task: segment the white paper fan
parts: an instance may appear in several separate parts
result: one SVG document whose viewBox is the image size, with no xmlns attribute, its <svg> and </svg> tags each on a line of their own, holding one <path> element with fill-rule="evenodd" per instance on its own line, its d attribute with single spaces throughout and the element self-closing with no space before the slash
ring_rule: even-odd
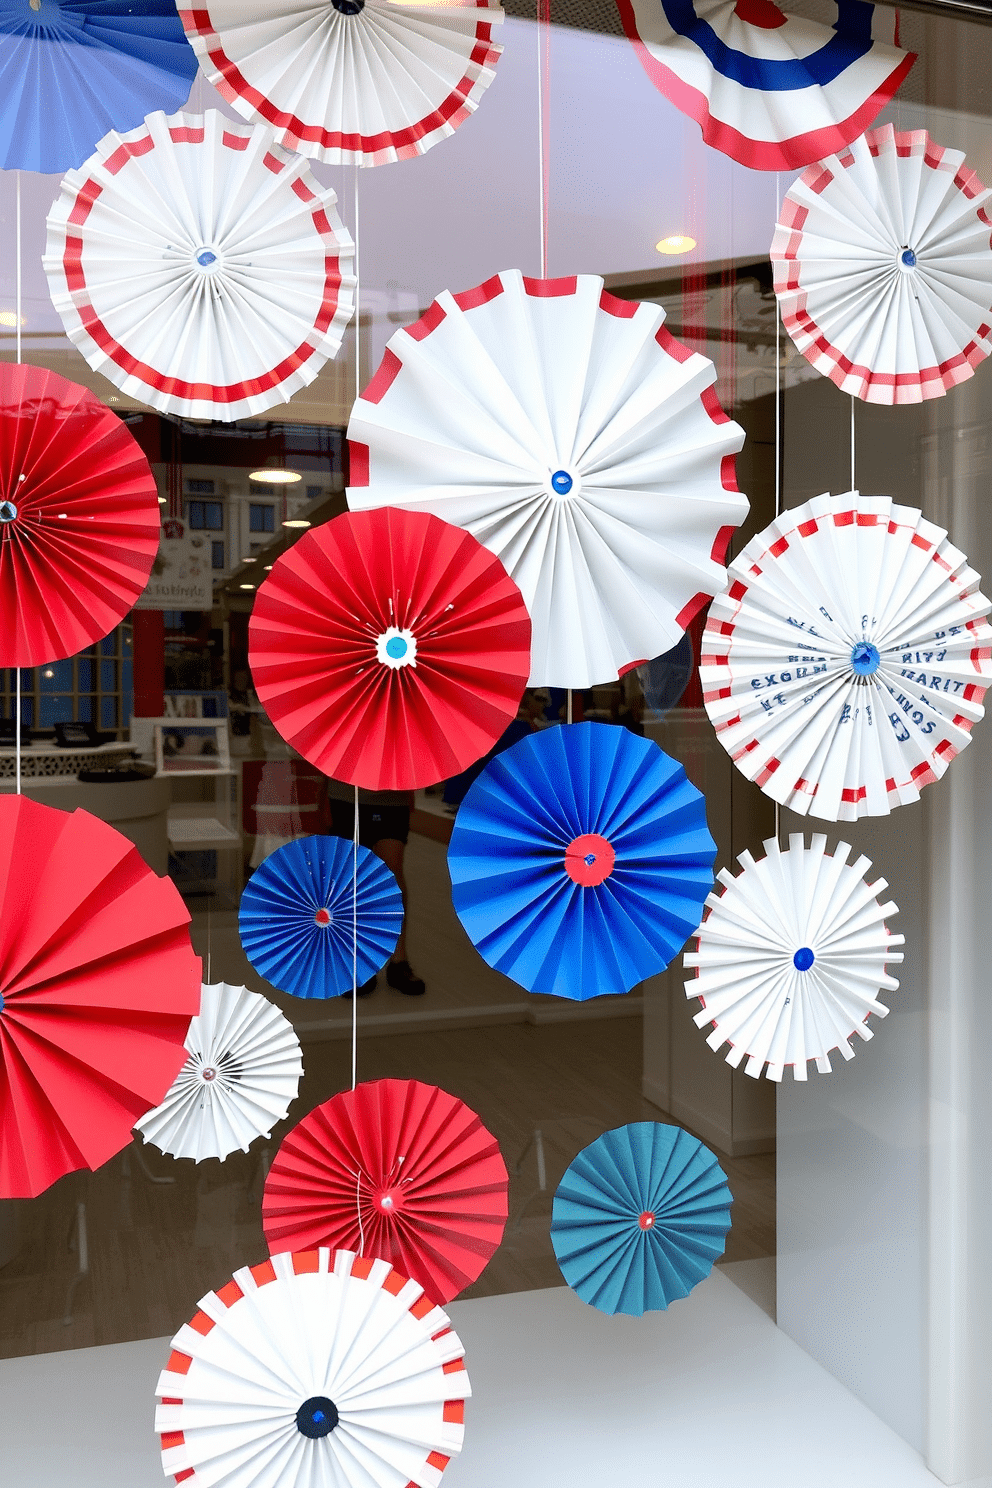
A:
<svg viewBox="0 0 992 1488">
<path fill-rule="evenodd" d="M 492 41 L 492 26 L 505 18 L 498 4 L 480 0 L 465 5 L 457 0 L 336 0 L 318 5 L 309 0 L 177 0 L 179 13 L 206 76 L 243 117 L 269 122 L 286 148 L 333 163 L 353 161 L 368 166 L 416 156 L 449 135 L 473 113 L 492 79 L 501 48 Z"/>
<path fill-rule="evenodd" d="M 328 358 L 335 356 L 353 309 L 353 246 L 334 209 L 335 193 L 315 180 L 306 162 L 278 146 L 267 127 L 237 124 L 210 110 L 205 116 L 153 114 L 128 135 L 109 134 L 81 169 L 68 172 L 49 215 L 45 265 L 53 301 L 67 332 L 92 367 L 125 392 L 166 413 L 229 421 L 264 411 L 313 381 Z"/>
<path fill-rule="evenodd" d="M 461 1345 L 444 1312 L 426 1298 L 420 1285 L 399 1275 L 387 1262 L 325 1250 L 278 1254 L 262 1264 L 240 1270 L 224 1288 L 201 1299 L 199 1313 L 173 1338 L 173 1351 L 157 1385 L 156 1431 L 161 1434 L 163 1471 L 196 1488 L 430 1488 L 436 1488 L 447 1462 L 462 1450 L 464 1401 L 471 1393 Z"/>
<path fill-rule="evenodd" d="M 622 301 L 607 293 L 596 275 L 538 281 L 507 270 L 471 291 L 441 295 L 418 322 L 392 336 L 380 369 L 354 407 L 350 425 L 352 483 L 347 496 L 352 509 L 394 505 L 429 511 L 467 530 L 500 557 L 523 594 L 533 625 L 531 684 L 579 688 L 615 679 L 620 671 L 672 648 L 695 613 L 723 586 L 726 544 L 749 510 L 733 472 L 745 432 L 721 410 L 713 389 L 716 374 L 712 362 L 677 342 L 663 326 L 664 311 L 656 305 Z"/>
<path fill-rule="evenodd" d="M 863 876 L 871 861 L 864 855 L 849 865 L 850 845 L 840 842 L 832 856 L 826 852 L 827 837 L 815 834 L 808 849 L 801 834 L 794 834 L 785 852 L 774 838 L 764 842 L 767 856 L 756 862 L 747 851 L 737 858 L 744 871 L 735 878 L 724 869 L 718 876 L 725 890 L 710 895 L 694 950 L 683 955 L 685 968 L 696 968 L 696 979 L 685 983 L 687 998 L 699 998 L 703 1009 L 693 1017 L 698 1028 L 713 1026 L 706 1042 L 716 1051 L 729 1042 L 728 1063 L 737 1068 L 746 1057 L 745 1073 L 758 1079 L 766 1062 L 768 1079 L 781 1080 L 785 1066 L 792 1066 L 795 1080 L 807 1079 L 806 1062 L 813 1058 L 820 1073 L 831 1071 L 829 1052 L 837 1048 L 846 1061 L 855 1057 L 849 1042 L 855 1034 L 867 1042 L 873 1035 L 866 1021 L 872 1012 L 884 1017 L 889 1010 L 876 999 L 879 991 L 899 988 L 885 966 L 903 961 L 903 936 L 889 934 L 884 920 L 899 911 L 893 902 L 880 903 L 878 897 L 888 886 L 884 879 L 868 885 Z"/>
<path fill-rule="evenodd" d="M 925 520 L 918 510 L 854 492 L 833 498 L 826 494 L 783 514 L 748 544 L 728 569 L 729 588 L 712 603 L 702 643 L 700 665 L 705 707 L 721 741 L 739 769 L 773 799 L 799 813 L 833 821 L 887 814 L 893 807 L 919 799 L 920 789 L 942 775 L 985 713 L 981 701 L 992 677 L 992 629 L 985 618 L 992 605 L 979 590 L 980 579 L 942 529 Z"/>
<path fill-rule="evenodd" d="M 135 1127 L 147 1141 L 175 1157 L 223 1159 L 238 1148 L 245 1151 L 259 1135 L 269 1135 L 273 1126 L 285 1117 L 296 1094 L 303 1071 L 300 1044 L 290 1022 L 262 995 L 223 982 L 203 985 L 200 1012 L 192 1021 L 185 1044 L 190 1056 L 161 1104 L 140 1120 Z"/>
<path fill-rule="evenodd" d="M 843 390 L 871 402 L 886 404 L 915 403 L 938 396 L 970 376 L 992 349 L 992 254 L 989 209 L 991 194 L 958 151 L 936 145 L 923 130 L 898 134 L 889 124 L 858 139 L 842 153 L 809 167 L 787 192 L 771 248 L 775 287 L 786 329 L 804 356 Z"/>
</svg>

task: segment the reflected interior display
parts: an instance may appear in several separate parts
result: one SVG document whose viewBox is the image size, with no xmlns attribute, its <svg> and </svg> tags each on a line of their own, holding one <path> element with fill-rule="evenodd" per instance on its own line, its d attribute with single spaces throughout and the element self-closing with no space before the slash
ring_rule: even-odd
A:
<svg viewBox="0 0 992 1488">
<path fill-rule="evenodd" d="M 535 628 L 530 684 L 578 688 L 614 680 L 624 670 L 669 649 L 725 580 L 723 563 L 732 533 L 748 513 L 748 500 L 736 488 L 735 463 L 745 432 L 720 408 L 714 363 L 673 339 L 660 306 L 618 299 L 593 275 L 540 281 L 509 270 L 461 294 L 442 293 L 416 324 L 393 335 L 380 368 L 355 405 L 349 427 L 352 509 L 388 505 L 432 511 L 466 529 L 498 555 L 522 591 Z"/>
<path fill-rule="evenodd" d="M 494 77 L 501 48 L 492 41 L 492 27 L 505 16 L 498 4 L 480 0 L 468 7 L 457 4 L 407 6 L 400 0 L 333 0 L 333 4 L 302 9 L 290 0 L 179 0 L 178 10 L 207 77 L 243 117 L 267 121 L 288 149 L 332 163 L 349 162 L 369 166 L 415 157 L 449 135 L 473 113 Z"/>
<path fill-rule="evenodd" d="M 448 857 L 455 909 L 474 944 L 490 965 L 530 990 L 575 1000 L 622 993 L 666 967 L 699 924 L 704 901 L 712 886 L 716 846 L 707 828 L 704 798 L 687 779 L 683 767 L 650 742 L 612 725 L 582 723 L 550 728 L 524 739 L 491 761 L 467 792 L 454 826 Z"/>
<path fill-rule="evenodd" d="M 713 602 L 704 634 L 700 667 L 706 709 L 721 741 L 740 771 L 775 800 L 801 814 L 836 822 L 880 815 L 918 798 L 923 787 L 941 777 L 984 715 L 982 699 L 992 677 L 992 603 L 979 591 L 980 578 L 941 528 L 887 497 L 846 493 L 836 498 L 826 494 L 784 513 L 748 544 L 729 569 L 729 588 Z"/>
<path fill-rule="evenodd" d="M 125 617 L 146 586 L 159 549 L 160 523 L 156 484 L 146 457 L 123 422 L 89 391 L 55 373 L 35 367 L 0 365 L 0 667 L 29 667 L 70 657 L 105 636 Z"/>
<path fill-rule="evenodd" d="M 0 5 L 0 29 L 4 52 L 0 72 L 0 168 L 55 173 L 79 166 L 109 131 L 134 129 L 154 110 L 174 111 L 186 102 L 197 71 L 197 59 L 186 38 L 172 0 L 127 0 L 127 4 L 108 4 L 106 0 L 4 0 Z"/>
<path fill-rule="evenodd" d="M 650 79 L 667 98 L 702 127 L 704 142 L 752 169 L 774 171 L 801 168 L 848 144 L 868 127 L 897 90 L 917 59 L 891 43 L 898 29 L 883 7 L 862 5 L 858 0 L 837 0 L 835 21 L 829 26 L 803 16 L 787 15 L 769 0 L 617 0 L 622 22 Z"/>
<path fill-rule="evenodd" d="M 0 881 L 2 885 L 0 1011 L 0 1197 L 34 1197 L 65 1174 L 84 1168 L 96 1169 L 129 1144 L 134 1123 L 161 1100 L 188 1057 L 183 1043 L 200 1001 L 200 964 L 189 943 L 189 913 L 172 881 L 156 877 L 127 838 L 85 811 L 62 812 L 19 796 L 0 796 Z"/>
<path fill-rule="evenodd" d="M 924 130 L 897 132 L 889 124 L 855 141 L 849 149 L 810 168 L 790 188 L 783 203 L 770 252 L 783 323 L 803 356 L 844 391 L 874 404 L 907 404 L 941 396 L 973 374 L 992 349 L 992 253 L 989 212 L 992 193 L 967 164 L 963 152 L 938 145 Z"/>
<path fill-rule="evenodd" d="M 339 780 L 372 790 L 407 790 L 430 785 L 456 774 L 487 752 L 514 718 L 524 689 L 530 657 L 531 626 L 521 595 L 498 558 L 463 531 L 427 514 L 392 509 L 344 514 L 305 535 L 278 560 L 258 591 L 249 627 L 251 668 L 258 696 L 282 737 L 319 769 Z"/>
<path fill-rule="evenodd" d="M 80 169 L 67 174 L 49 214 L 45 266 L 53 301 L 69 336 L 93 368 L 126 393 L 166 413 L 229 421 L 263 412 L 312 382 L 325 362 L 336 354 L 354 309 L 353 243 L 335 211 L 336 193 L 315 180 L 306 161 L 280 148 L 267 128 L 234 123 L 212 109 L 204 115 L 155 113 L 126 137 L 111 133 Z"/>
<path fill-rule="evenodd" d="M 567 1170 L 555 1194 L 551 1231 L 552 1243 L 565 1280 L 582 1300 L 606 1313 L 640 1316 L 648 1311 L 665 1310 L 672 1301 L 684 1298 L 707 1276 L 722 1253 L 731 1223 L 731 1196 L 726 1177 L 714 1154 L 693 1136 L 677 1126 L 640 1121 L 605 1133 L 581 1152 Z"/>
<path fill-rule="evenodd" d="M 880 990 L 897 990 L 900 983 L 887 972 L 888 965 L 903 962 L 904 936 L 889 931 L 885 920 L 898 912 L 896 904 L 878 900 L 888 886 L 883 878 L 869 885 L 863 876 L 871 864 L 865 855 L 850 864 L 851 845 L 841 842 L 830 855 L 825 835 L 813 835 L 808 849 L 801 834 L 792 834 L 785 852 L 774 838 L 765 842 L 766 857 L 756 861 L 746 852 L 738 858 L 743 870 L 736 878 L 724 869 L 718 876 L 724 892 L 711 894 L 694 950 L 685 953 L 683 964 L 697 975 L 685 984 L 686 996 L 703 1004 L 694 1020 L 699 1028 L 711 1028 L 706 1041 L 714 1051 L 729 1043 L 728 1064 L 757 1079 L 765 1067 L 768 1078 L 780 1082 L 787 1065 L 797 1081 L 806 1081 L 809 1059 L 822 1074 L 831 1072 L 830 1051 L 837 1049 L 846 1061 L 853 1059 L 852 1038 L 872 1039 L 868 1015 L 887 1016 L 888 1008 L 876 999 Z"/>
<path fill-rule="evenodd" d="M 266 1237 L 272 1252 L 320 1247 L 356 1249 L 390 1262 L 400 1272 L 415 1279 L 434 1303 L 446 1304 L 477 1279 L 502 1240 L 507 1217 L 508 1175 L 497 1141 L 471 1109 L 442 1089 L 412 1080 L 380 1080 L 338 1094 L 305 1117 L 284 1139 L 266 1180 L 262 1211 Z"/>
</svg>

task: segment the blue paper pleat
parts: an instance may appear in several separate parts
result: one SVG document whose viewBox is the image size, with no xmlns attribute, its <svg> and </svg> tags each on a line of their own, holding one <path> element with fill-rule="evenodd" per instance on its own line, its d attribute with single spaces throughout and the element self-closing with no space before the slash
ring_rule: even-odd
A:
<svg viewBox="0 0 992 1488">
<path fill-rule="evenodd" d="M 0 0 L 0 168 L 56 173 L 81 165 L 109 130 L 127 131 L 140 125 L 147 114 L 159 110 L 172 114 L 186 103 L 199 64 L 186 36 L 173 0 L 42 0 L 37 12 L 24 0 Z"/>
<path fill-rule="evenodd" d="M 350 990 L 353 985 L 353 842 L 339 837 L 312 836 L 301 838 L 275 850 L 253 874 L 242 895 L 239 916 L 239 931 L 243 949 L 254 968 L 276 988 L 299 998 L 330 998 Z M 397 880 L 383 862 L 366 848 L 359 845 L 357 883 L 357 982 L 359 986 L 379 971 L 394 950 L 402 924 L 403 904 Z M 330 916 L 327 926 L 318 925 L 315 916 L 324 909 Z"/>
<path fill-rule="evenodd" d="M 724 1250 L 732 1200 L 725 1176 L 715 1156 L 695 1138 L 678 1127 L 642 1121 L 605 1133 L 577 1156 L 565 1174 L 554 1198 L 551 1237 L 563 1278 L 582 1300 L 609 1314 L 641 1315 L 646 1311 L 665 1310 L 672 1301 L 684 1297 L 706 1276 Z M 638 1219 L 647 1212 L 655 1216 L 652 1228 L 642 1228 Z"/>
<path fill-rule="evenodd" d="M 666 967 L 698 927 L 712 882 L 716 846 L 706 826 L 704 798 L 687 779 L 683 768 L 651 742 L 613 725 L 585 723 L 552 728 L 530 736 L 493 760 L 472 785 L 458 811 L 448 855 L 454 906 L 469 936 L 487 962 L 529 990 L 578 1000 L 623 992 Z M 576 885 L 564 870 L 565 850 L 576 837 L 592 833 L 605 837 L 615 852 L 615 869 L 599 886 Z"/>
</svg>

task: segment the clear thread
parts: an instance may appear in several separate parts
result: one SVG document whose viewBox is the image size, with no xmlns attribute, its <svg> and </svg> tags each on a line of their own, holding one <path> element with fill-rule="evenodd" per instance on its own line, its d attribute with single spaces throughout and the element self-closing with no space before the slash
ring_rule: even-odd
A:
<svg viewBox="0 0 992 1488">
<path fill-rule="evenodd" d="M 537 53 L 538 75 L 537 100 L 538 104 L 539 204 L 539 240 L 540 278 L 548 278 L 548 262 L 550 163 L 549 77 L 550 71 L 550 0 L 537 0 Z"/>
<path fill-rule="evenodd" d="M 353 927 L 353 976 L 352 999 L 352 1089 L 356 1089 L 357 1081 L 357 1016 L 358 998 L 357 969 L 357 888 L 359 833 L 359 801 L 357 783 L 354 790 L 353 861 Z"/>
<path fill-rule="evenodd" d="M 353 218 L 355 293 L 355 399 L 359 399 L 361 392 L 361 322 L 360 299 L 359 222 L 359 182 L 360 162 L 356 159 L 354 169 Z"/>
</svg>

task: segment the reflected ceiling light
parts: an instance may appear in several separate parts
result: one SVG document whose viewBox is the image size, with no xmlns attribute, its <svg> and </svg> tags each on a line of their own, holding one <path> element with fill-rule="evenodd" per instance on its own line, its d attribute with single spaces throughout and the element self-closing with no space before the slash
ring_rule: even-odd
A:
<svg viewBox="0 0 992 1488">
<path fill-rule="evenodd" d="M 271 565 L 265 565 L 265 571 L 271 571 L 273 565 L 269 564 Z"/>
<path fill-rule="evenodd" d="M 160 496 L 157 498 L 159 504 L 167 504 L 167 498 Z"/>
<path fill-rule="evenodd" d="M 281 525 L 285 528 L 296 529 L 304 529 L 308 528 L 312 525 L 310 521 L 302 518 L 291 518 L 283 521 Z"/>
<path fill-rule="evenodd" d="M 0 327 L 9 328 L 13 328 L 17 326 L 18 322 L 18 318 L 15 311 L 8 310 L 0 311 Z M 20 316 L 20 325 L 23 326 L 27 324 L 26 317 Z"/>
<path fill-rule="evenodd" d="M 251 583 L 241 583 L 238 587 L 242 590 L 254 590 L 256 586 Z"/>
<path fill-rule="evenodd" d="M 686 235 L 675 234 L 666 237 L 656 243 L 655 247 L 659 253 L 667 255 L 679 255 L 687 253 L 696 248 L 697 244 L 695 239 Z"/>
<path fill-rule="evenodd" d="M 248 480 L 272 484 L 293 484 L 302 481 L 302 476 L 298 473 L 283 469 L 261 469 L 250 473 Z"/>
<path fill-rule="evenodd" d="M 241 561 L 245 564 L 253 564 L 258 560 L 254 557 L 246 557 Z"/>
</svg>

